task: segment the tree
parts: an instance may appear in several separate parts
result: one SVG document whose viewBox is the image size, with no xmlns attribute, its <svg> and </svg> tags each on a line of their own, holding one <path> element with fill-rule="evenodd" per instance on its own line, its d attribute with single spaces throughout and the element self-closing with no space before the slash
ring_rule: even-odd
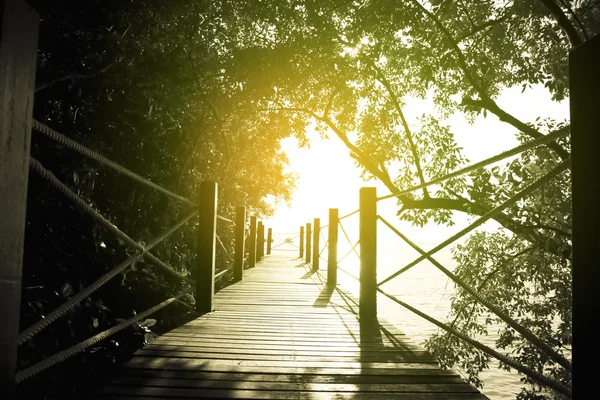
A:
<svg viewBox="0 0 600 400">
<path fill-rule="evenodd" d="M 568 96 L 567 63 L 568 49 L 599 33 L 600 11 L 596 2 L 582 1 L 527 0 L 518 2 L 476 1 L 378 1 L 299 1 L 251 2 L 236 15 L 247 24 L 244 37 L 252 39 L 232 53 L 235 60 L 252 60 L 253 71 L 238 78 L 246 88 L 271 87 L 271 94 L 259 100 L 267 112 L 278 117 L 286 115 L 293 133 L 301 138 L 304 125 L 315 120 L 322 135 L 336 135 L 363 169 L 365 177 L 380 179 L 392 193 L 442 176 L 468 163 L 443 120 L 458 112 L 471 121 L 479 114 L 492 115 L 514 128 L 517 139 L 523 143 L 556 132 L 568 132 L 569 121 L 540 120 L 523 122 L 495 102 L 502 89 L 521 85 L 523 90 L 542 83 L 557 102 Z M 568 169 L 541 189 L 492 217 L 505 229 L 496 234 L 474 233 L 465 244 L 454 248 L 458 277 L 478 290 L 481 297 L 496 304 L 546 345 L 559 357 L 552 358 L 508 327 L 503 327 L 497 347 L 508 350 L 515 359 L 569 386 L 571 377 L 568 369 L 571 338 L 571 293 L 570 174 Z M 398 197 L 399 218 L 421 225 L 428 221 L 451 225 L 455 211 L 481 217 L 569 157 L 569 139 L 563 138 L 528 151 L 504 165 L 454 178 L 438 185 Z M 490 358 L 446 334 L 438 334 L 427 343 L 445 367 L 460 366 L 467 370 L 469 381 L 481 386 L 478 375 Z M 478 304 L 463 290 L 458 290 L 449 319 L 452 326 L 470 335 L 486 334 L 488 325 L 499 320 Z M 431 98 L 436 109 L 415 121 L 407 121 L 402 109 L 411 98 Z M 519 397 L 551 396 L 529 378 L 523 378 L 527 385 Z M 567 361 L 559 365 L 557 358 Z"/>
<path fill-rule="evenodd" d="M 232 27 L 233 3 L 143 0 L 126 2 L 105 0 L 52 2 L 30 1 L 41 17 L 34 118 L 160 185 L 196 202 L 202 180 L 213 180 L 219 183 L 219 214 L 232 219 L 237 205 L 246 205 L 254 215 L 267 216 L 274 211 L 264 198 L 270 194 L 278 201 L 289 201 L 295 177 L 285 171 L 287 160 L 278 142 L 289 133 L 258 110 L 242 87 L 225 76 L 240 33 Z M 32 173 L 29 187 L 21 328 L 25 329 L 127 257 L 130 250 L 114 236 L 97 225 Z M 35 133 L 32 142 L 32 156 L 133 239 L 146 242 L 186 212 L 185 206 L 109 170 Z M 148 263 L 137 262 L 69 313 L 19 348 L 20 370 L 114 325 L 118 319 L 127 318 L 180 292 L 182 284 Z M 22 398 L 65 398 L 84 391 L 96 375 L 129 357 L 151 334 L 147 323 L 106 340 L 89 351 L 24 382 L 20 388 Z M 188 274 L 196 264 L 197 223 L 190 223 L 152 251 L 181 274 Z M 156 314 L 153 330 L 161 333 L 177 325 L 189 312 L 193 296 Z M 231 254 L 233 235 L 229 227 L 219 224 L 219 235 Z M 217 270 L 225 268 L 229 260 L 219 247 Z"/>
</svg>

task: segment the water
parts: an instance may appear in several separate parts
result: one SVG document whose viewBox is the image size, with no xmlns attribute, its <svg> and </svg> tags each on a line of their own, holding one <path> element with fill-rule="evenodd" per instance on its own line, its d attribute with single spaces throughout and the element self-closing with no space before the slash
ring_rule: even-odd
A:
<svg viewBox="0 0 600 400">
<path fill-rule="evenodd" d="M 382 286 L 384 290 L 417 309 L 443 322 L 446 320 L 450 307 L 454 286 L 453 282 L 428 261 L 424 261 Z M 421 344 L 433 334 L 438 331 L 438 327 L 425 320 L 382 295 L 378 296 L 378 314 L 396 326 L 415 342 Z M 381 235 L 381 228 L 378 233 L 378 260 L 377 273 L 379 282 L 418 257 L 418 253 L 395 236 Z M 498 363 L 492 358 L 489 369 L 482 372 L 479 377 L 484 381 L 484 387 L 480 391 L 493 400 L 513 400 L 521 390 L 522 385 L 519 379 L 522 375 L 507 372 L 498 368 Z M 356 280 L 340 271 L 337 276 L 339 284 L 358 297 L 359 286 Z M 356 276 L 359 276 L 359 262 L 356 254 L 352 254 L 341 262 L 340 266 Z M 434 258 L 451 271 L 457 266 L 452 259 L 449 247 L 436 254 Z M 498 329 L 489 328 L 490 336 L 478 338 L 482 343 L 494 348 Z M 351 247 L 341 231 L 340 233 L 338 253 L 341 258 Z M 428 250 L 438 243 L 418 243 L 424 250 Z M 348 236 L 353 239 L 359 235 L 348 232 Z M 327 259 L 326 249 L 321 255 Z"/>
</svg>

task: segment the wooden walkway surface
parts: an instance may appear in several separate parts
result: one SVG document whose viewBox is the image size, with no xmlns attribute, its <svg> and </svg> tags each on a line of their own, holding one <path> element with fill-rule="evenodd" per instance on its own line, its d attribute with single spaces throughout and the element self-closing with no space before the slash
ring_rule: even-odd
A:
<svg viewBox="0 0 600 400">
<path fill-rule="evenodd" d="M 219 291 L 216 296 L 216 310 L 165 334 L 137 353 L 111 380 L 99 388 L 98 399 L 167 398 L 326 399 L 488 399 L 473 387 L 466 383 L 453 371 L 441 370 L 433 358 L 396 328 L 381 318 L 375 323 L 361 325 L 355 314 L 358 310 L 355 300 L 341 291 L 328 289 L 317 274 L 312 274 L 294 252 L 275 251 L 253 269 L 245 271 L 244 280 Z"/>
</svg>

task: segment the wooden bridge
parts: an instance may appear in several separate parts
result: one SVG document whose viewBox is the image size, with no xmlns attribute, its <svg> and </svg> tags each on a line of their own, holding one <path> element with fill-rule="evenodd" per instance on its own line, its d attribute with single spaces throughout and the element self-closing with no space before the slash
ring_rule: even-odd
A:
<svg viewBox="0 0 600 400">
<path fill-rule="evenodd" d="M 543 186 L 571 167 L 569 157 L 443 242 L 426 252 L 377 214 L 377 201 L 396 197 L 461 176 L 536 147 L 567 137 L 568 130 L 559 130 L 433 180 L 378 198 L 374 188 L 361 188 L 359 209 L 338 219 L 338 209 L 329 209 L 326 280 L 320 273 L 320 220 L 300 228 L 299 253 L 285 252 L 285 245 L 271 252 L 271 230 L 267 234 L 265 255 L 265 227 L 252 215 L 247 222 L 245 207 L 238 206 L 234 221 L 217 214 L 217 183 L 202 182 L 199 202 L 183 198 L 65 136 L 32 118 L 36 61 L 38 16 L 21 0 L 7 0 L 0 5 L 0 93 L 0 303 L 3 307 L 3 323 L 0 329 L 0 383 L 5 398 L 14 398 L 19 384 L 135 324 L 192 292 L 199 318 L 161 336 L 141 350 L 108 381 L 101 384 L 94 396 L 101 399 L 150 398 L 230 398 L 483 399 L 487 398 L 465 382 L 454 372 L 440 369 L 432 356 L 415 344 L 397 328 L 377 316 L 377 295 L 381 294 L 474 347 L 533 379 L 538 384 L 572 399 L 572 388 L 487 346 L 410 306 L 381 289 L 382 285 L 426 259 L 537 348 L 544 356 L 571 372 L 573 363 L 504 310 L 491 303 L 433 258 L 434 254 Z M 51 190 L 57 190 L 87 217 L 121 240 L 130 250 L 127 257 L 30 326 L 19 332 L 25 222 L 29 169 L 43 179 Z M 29 153 L 32 131 L 158 191 L 187 208 L 177 222 L 145 243 L 130 237 L 50 172 Z M 19 370 L 17 350 L 116 276 L 140 260 L 184 282 L 183 292 L 68 348 Z M 594 233 L 600 220 L 597 204 L 598 180 L 589 179 L 596 167 L 597 147 L 586 142 L 596 134 L 597 124 L 592 94 L 598 87 L 600 37 L 574 51 L 571 65 L 573 114 L 573 176 L 574 242 L 573 260 L 582 286 L 573 309 L 585 310 L 597 288 L 589 282 L 598 282 L 597 245 Z M 336 283 L 340 259 L 337 254 L 338 227 L 340 220 L 358 212 L 360 237 L 351 251 L 360 244 L 360 298 L 355 299 Z M 199 219 L 198 255 L 191 277 L 152 254 L 151 249 L 197 215 Z M 377 225 L 380 221 L 422 255 L 383 280 L 377 280 Z M 216 242 L 227 252 L 217 233 L 217 221 L 235 224 L 235 248 L 232 266 L 215 274 Z M 578 332 L 594 335 L 593 318 L 579 318 Z M 231 272 L 233 284 L 215 293 L 215 283 Z M 587 382 L 594 383 L 593 369 L 582 369 L 579 374 L 588 374 Z M 593 352 L 583 352 L 579 356 L 595 362 Z M 586 382 L 585 375 L 579 375 L 580 382 Z"/>
<path fill-rule="evenodd" d="M 244 280 L 218 292 L 215 297 L 215 310 L 160 337 L 136 353 L 133 359 L 116 372 L 115 376 L 98 389 L 98 399 L 159 398 L 330 399 L 337 398 L 369 399 L 487 399 L 478 390 L 466 383 L 455 372 L 441 369 L 431 355 L 415 344 L 397 328 L 383 319 L 363 321 L 358 317 L 358 302 L 343 290 L 326 284 L 321 273 L 288 252 L 274 251 L 253 268 L 246 270 Z"/>
</svg>

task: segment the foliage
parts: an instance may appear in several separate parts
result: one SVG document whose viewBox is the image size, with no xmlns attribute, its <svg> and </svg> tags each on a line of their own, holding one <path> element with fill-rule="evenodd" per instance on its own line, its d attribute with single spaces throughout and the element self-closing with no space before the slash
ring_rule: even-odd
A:
<svg viewBox="0 0 600 400">
<path fill-rule="evenodd" d="M 363 171 L 363 177 L 379 179 L 392 192 L 444 175 L 468 163 L 445 120 L 457 114 L 472 122 L 479 115 L 492 115 L 515 129 L 517 139 L 523 143 L 569 127 L 568 121 L 522 121 L 495 101 L 504 88 L 545 86 L 555 102 L 568 97 L 568 49 L 599 33 L 600 9 L 597 2 L 544 0 L 503 1 L 481 0 L 471 2 L 438 0 L 370 1 L 251 1 L 239 6 L 236 16 L 246 39 L 232 54 L 233 59 L 253 65 L 252 71 L 235 77 L 245 88 L 262 93 L 256 100 L 269 115 L 299 137 L 305 125 L 314 121 L 323 138 L 332 134 L 341 140 Z M 496 234 L 474 233 L 465 244 L 454 248 L 458 277 L 481 290 L 484 298 L 492 301 L 560 353 L 570 359 L 571 293 L 570 175 L 567 171 L 535 193 L 493 217 L 503 228 Z M 451 226 L 454 212 L 480 217 L 528 185 L 570 155 L 568 138 L 527 152 L 505 164 L 398 197 L 399 217 L 420 226 L 430 221 Z M 465 368 L 470 381 L 481 387 L 480 372 L 488 367 L 489 357 L 440 332 L 427 343 L 445 366 Z M 566 371 L 510 329 L 502 326 L 497 347 L 510 353 L 515 359 L 567 385 L 571 378 Z M 449 317 L 456 328 L 472 336 L 486 335 L 490 324 L 499 322 L 458 288 Z M 430 100 L 435 107 L 420 119 L 408 120 L 403 110 L 415 98 Z M 546 398 L 554 396 L 525 377 L 522 398 Z"/>
<path fill-rule="evenodd" d="M 232 219 L 237 205 L 245 205 L 253 215 L 268 216 L 274 209 L 265 199 L 270 194 L 278 201 L 289 201 L 296 177 L 285 172 L 287 161 L 278 141 L 290 133 L 273 125 L 270 117 L 258 112 L 251 95 L 223 72 L 229 69 L 239 33 L 231 24 L 232 7 L 228 2 L 192 3 L 185 1 L 118 1 L 106 0 L 50 2 L 30 1 L 41 16 L 34 114 L 36 119 L 164 187 L 195 201 L 201 180 L 213 180 L 219 184 L 219 214 Z M 32 172 L 29 187 L 21 325 L 23 331 L 129 256 L 132 250 L 96 224 Z M 115 225 L 135 239 L 145 244 L 187 212 L 186 206 L 61 147 L 41 135 L 33 133 L 32 155 Z M 145 261 L 138 261 L 19 349 L 19 369 L 23 369 L 104 330 L 180 292 L 185 285 Z M 160 333 L 167 331 L 193 315 L 194 298 L 190 294 L 147 319 L 92 347 L 86 352 L 23 382 L 19 388 L 21 398 L 60 398 L 85 395 L 93 383 L 112 366 L 131 357 L 134 351 Z M 196 266 L 197 223 L 193 220 L 151 251 L 183 275 L 189 275 Z M 218 234 L 231 255 L 233 246 L 232 227 L 219 223 Z M 217 271 L 226 268 L 230 262 L 222 248 L 217 249 Z M 226 286 L 228 276 L 219 283 Z"/>
</svg>

